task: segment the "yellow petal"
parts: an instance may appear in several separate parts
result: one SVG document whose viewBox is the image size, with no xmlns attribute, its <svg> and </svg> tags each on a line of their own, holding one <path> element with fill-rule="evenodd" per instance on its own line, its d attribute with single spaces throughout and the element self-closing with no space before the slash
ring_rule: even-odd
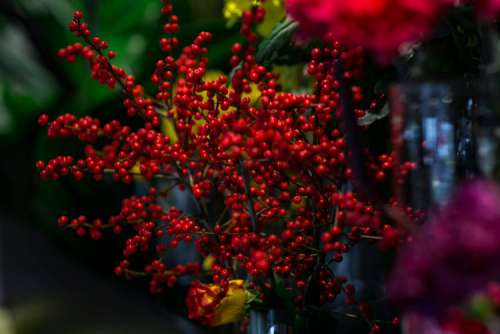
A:
<svg viewBox="0 0 500 334">
<path fill-rule="evenodd" d="M 164 118 L 162 118 L 162 123 L 161 125 L 162 129 L 162 133 L 166 135 L 170 139 L 170 143 L 174 144 L 178 142 L 178 138 L 177 133 L 175 127 L 173 123 L 170 119 Z"/>
<path fill-rule="evenodd" d="M 266 11 L 266 16 L 264 20 L 257 28 L 258 33 L 262 35 L 262 36 L 266 36 L 270 34 L 275 25 L 283 19 L 285 15 L 285 10 L 281 0 L 269 0 L 265 2 L 264 7 Z"/>
<path fill-rule="evenodd" d="M 138 162 L 136 162 L 134 166 L 130 169 L 130 173 L 132 173 L 135 180 L 138 181 L 144 181 L 144 179 L 141 174 L 140 167 L 140 163 Z"/>
<path fill-rule="evenodd" d="M 214 317 L 211 322 L 211 326 L 217 326 L 234 322 L 241 320 L 245 315 L 245 306 L 247 298 L 247 293 L 243 286 L 244 280 L 234 280 L 229 282 L 230 284 L 226 296 L 222 300 L 217 307 L 215 311 Z"/>
<path fill-rule="evenodd" d="M 284 0 L 268 0 L 264 3 L 264 7 L 266 10 L 266 16 L 264 20 L 257 28 L 258 33 L 263 36 L 267 36 L 271 32 L 273 28 L 285 15 L 285 10 L 283 4 Z M 224 16 L 228 21 L 229 25 L 233 24 L 242 16 L 243 12 L 251 8 L 252 5 L 257 5 L 261 2 L 257 0 L 226 0 L 223 12 Z"/>
<path fill-rule="evenodd" d="M 215 261 L 215 259 L 212 255 L 208 255 L 208 256 L 204 258 L 202 265 L 202 268 L 206 271 L 210 270 L 212 267 Z"/>
</svg>

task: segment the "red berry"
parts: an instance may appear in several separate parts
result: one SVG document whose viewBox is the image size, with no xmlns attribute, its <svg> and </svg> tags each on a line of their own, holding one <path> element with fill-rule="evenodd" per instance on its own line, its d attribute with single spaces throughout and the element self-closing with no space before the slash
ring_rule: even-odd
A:
<svg viewBox="0 0 500 334">
<path fill-rule="evenodd" d="M 83 14 L 82 11 L 78 10 L 76 11 L 75 11 L 73 15 L 74 17 L 74 19 L 79 20 L 83 18 Z"/>
<path fill-rule="evenodd" d="M 49 118 L 48 115 L 44 114 L 43 114 L 38 117 L 38 124 L 41 126 L 45 126 L 49 122 Z"/>
</svg>

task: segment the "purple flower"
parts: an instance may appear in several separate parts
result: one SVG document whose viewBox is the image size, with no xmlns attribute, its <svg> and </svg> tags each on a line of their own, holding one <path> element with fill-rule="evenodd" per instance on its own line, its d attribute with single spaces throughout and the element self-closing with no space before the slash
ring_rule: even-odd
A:
<svg viewBox="0 0 500 334">
<path fill-rule="evenodd" d="M 389 282 L 388 291 L 392 300 L 405 310 L 416 310 L 420 312 L 442 314 L 448 307 L 459 303 L 471 294 L 486 287 L 489 282 L 500 278 L 500 191 L 497 186 L 486 181 L 476 181 L 464 185 L 458 192 L 455 198 L 431 219 L 414 238 L 413 242 L 401 252 Z"/>
</svg>

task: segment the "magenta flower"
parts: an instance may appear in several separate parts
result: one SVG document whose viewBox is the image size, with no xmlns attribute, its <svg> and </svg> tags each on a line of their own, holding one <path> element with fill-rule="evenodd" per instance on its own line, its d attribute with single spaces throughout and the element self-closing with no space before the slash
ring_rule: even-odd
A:
<svg viewBox="0 0 500 334">
<path fill-rule="evenodd" d="M 449 306 L 459 303 L 472 293 L 486 288 L 488 283 L 500 278 L 500 190 L 496 185 L 483 181 L 477 181 L 464 186 L 453 200 L 426 225 L 414 238 L 414 242 L 401 252 L 391 277 L 388 289 L 392 299 L 402 307 L 408 309 L 417 309 L 418 311 L 443 313 Z"/>
<path fill-rule="evenodd" d="M 334 11 L 335 1 L 328 0 L 324 1 L 318 0 L 288 0 L 286 3 L 287 7 L 287 11 L 293 18 L 299 22 L 300 26 L 300 36 L 307 38 L 324 38 L 328 33 L 330 29 L 332 21 L 332 14 Z"/>
<path fill-rule="evenodd" d="M 302 34 L 312 37 L 323 37 L 326 33 L 330 33 L 342 42 L 351 46 L 362 46 L 372 51 L 380 61 L 387 62 L 397 53 L 400 46 L 405 43 L 418 41 L 430 33 L 434 25 L 441 15 L 444 9 L 450 4 L 450 0 L 321 0 L 288 0 L 287 7 L 289 14 L 299 22 Z"/>
</svg>

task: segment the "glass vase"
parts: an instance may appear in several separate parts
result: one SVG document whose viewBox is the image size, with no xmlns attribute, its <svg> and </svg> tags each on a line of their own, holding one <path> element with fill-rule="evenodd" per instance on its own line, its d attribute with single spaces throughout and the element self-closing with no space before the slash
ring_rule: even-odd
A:
<svg viewBox="0 0 500 334">
<path fill-rule="evenodd" d="M 495 80 L 488 80 L 483 83 L 477 103 L 477 115 L 474 127 L 474 132 L 476 139 L 476 152 L 479 171 L 482 177 L 499 182 L 500 180 L 500 97 L 498 93 L 500 88 Z"/>
<path fill-rule="evenodd" d="M 394 181 L 394 194 L 401 204 L 423 211 L 445 204 L 452 194 L 458 181 L 478 175 L 478 166 L 476 156 L 476 139 L 474 128 L 478 104 L 477 87 L 473 84 L 466 84 L 423 82 L 393 86 L 390 92 L 390 99 L 392 118 L 392 140 L 395 162 Z"/>
<path fill-rule="evenodd" d="M 250 318 L 249 325 L 248 334 L 292 334 L 293 330 L 289 320 L 285 312 L 281 310 L 269 309 L 271 310 L 252 310 L 250 313 Z"/>
</svg>

